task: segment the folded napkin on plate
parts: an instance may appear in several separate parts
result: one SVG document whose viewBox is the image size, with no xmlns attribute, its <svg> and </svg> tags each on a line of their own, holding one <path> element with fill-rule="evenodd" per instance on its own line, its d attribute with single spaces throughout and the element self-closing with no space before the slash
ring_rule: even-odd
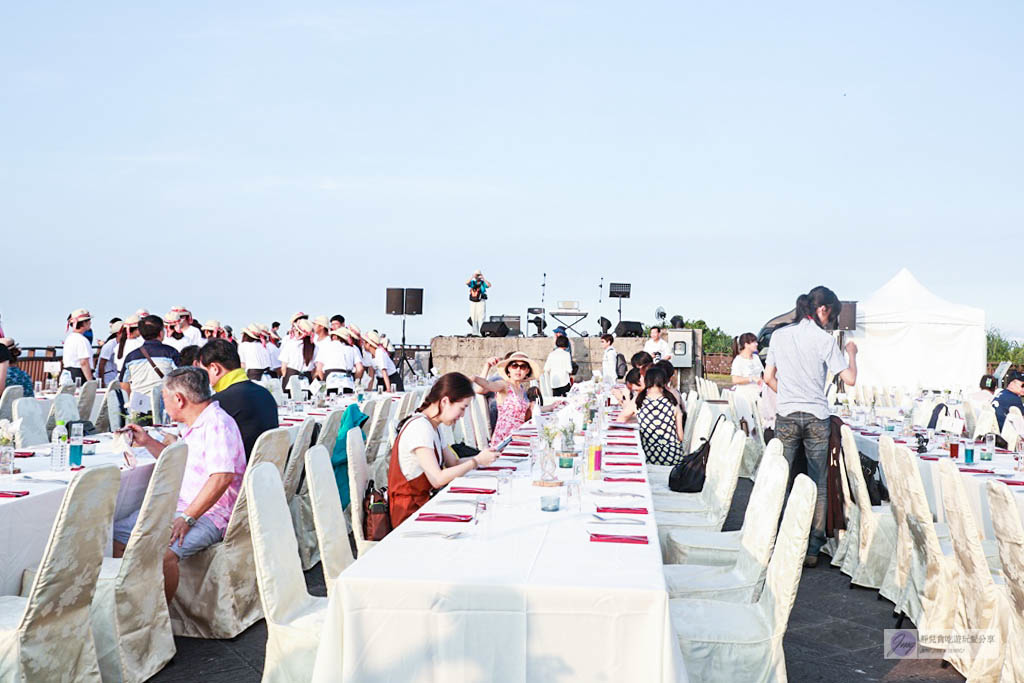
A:
<svg viewBox="0 0 1024 683">
<path fill-rule="evenodd" d="M 876 432 L 869 432 L 865 431 L 860 433 L 862 434 L 860 435 L 871 437 L 876 437 L 880 435 L 880 433 Z"/>
<path fill-rule="evenodd" d="M 19 458 L 23 458 L 32 457 L 36 454 L 31 451 L 14 451 L 14 457 Z"/>
<path fill-rule="evenodd" d="M 642 466 L 641 462 L 612 461 L 607 461 L 603 464 L 613 466 Z"/>
<path fill-rule="evenodd" d="M 446 490 L 451 493 L 474 494 L 479 494 L 488 495 L 497 493 L 495 489 L 488 488 L 468 487 L 450 487 Z"/>
<path fill-rule="evenodd" d="M 939 457 L 937 456 L 923 455 L 918 456 L 922 459 L 926 460 L 935 461 L 939 460 Z"/>
<path fill-rule="evenodd" d="M 93 439 L 83 439 L 83 444 L 88 445 L 93 445 L 98 444 L 101 442 L 99 440 Z"/>
<path fill-rule="evenodd" d="M 610 429 L 637 430 L 637 426 L 633 424 L 625 423 L 613 423 L 608 425 L 609 430 Z"/>
<path fill-rule="evenodd" d="M 1012 452 L 1007 449 L 1000 448 L 996 448 L 996 453 L 1001 454 L 1009 454 Z"/>
<path fill-rule="evenodd" d="M 445 522 L 467 522 L 473 520 L 473 515 L 459 514 L 431 513 L 420 513 L 415 519 L 418 521 Z"/>
<path fill-rule="evenodd" d="M 893 441 L 896 444 L 904 444 L 908 443 L 904 440 L 900 440 L 898 439 Z"/>
<path fill-rule="evenodd" d="M 632 482 L 641 483 L 647 481 L 642 478 L 616 477 L 605 477 L 602 481 L 609 482 Z"/>
<path fill-rule="evenodd" d="M 608 542 L 634 544 L 648 544 L 649 540 L 647 536 L 631 535 L 621 535 L 605 534 L 590 532 L 590 540 L 593 542 Z"/>
<path fill-rule="evenodd" d="M 969 468 L 960 468 L 960 473 L 973 473 L 994 474 L 993 470 L 989 469 Z"/>
<path fill-rule="evenodd" d="M 1008 485 L 1019 486 L 1024 486 L 1024 480 L 1000 479 L 997 480 Z"/>
<path fill-rule="evenodd" d="M 514 470 L 518 467 L 511 465 L 493 465 L 491 466 L 482 466 L 477 468 L 478 471 L 489 471 L 510 470 Z"/>
<path fill-rule="evenodd" d="M 16 498 L 25 496 L 29 495 L 29 491 L 0 491 L 0 498 Z"/>
<path fill-rule="evenodd" d="M 615 507 L 597 507 L 596 510 L 599 513 L 608 513 L 631 514 L 648 514 L 647 508 Z"/>
</svg>

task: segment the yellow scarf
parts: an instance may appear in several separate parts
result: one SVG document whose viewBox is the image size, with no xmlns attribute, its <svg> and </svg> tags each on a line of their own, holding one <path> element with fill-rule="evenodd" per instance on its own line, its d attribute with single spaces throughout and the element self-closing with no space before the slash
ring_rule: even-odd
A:
<svg viewBox="0 0 1024 683">
<path fill-rule="evenodd" d="M 215 392 L 220 392 L 234 384 L 249 380 L 245 370 L 241 368 L 239 368 L 229 372 L 221 378 L 213 387 Z"/>
</svg>

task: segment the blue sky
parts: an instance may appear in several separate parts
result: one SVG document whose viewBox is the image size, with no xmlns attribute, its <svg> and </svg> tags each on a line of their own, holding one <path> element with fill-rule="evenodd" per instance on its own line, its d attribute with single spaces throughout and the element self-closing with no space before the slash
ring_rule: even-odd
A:
<svg viewBox="0 0 1024 683">
<path fill-rule="evenodd" d="M 1024 338 L 1015 299 L 1024 279 L 1003 257 L 1014 249 L 1022 217 L 1024 95 L 1020 81 L 1022 6 L 1018 3 L 624 3 L 546 2 L 229 3 L 91 4 L 6 3 L 0 12 L 0 218 L 9 241 L 4 261 L 7 291 L 0 304 L 5 331 L 26 344 L 56 342 L 70 309 L 87 306 L 101 320 L 145 306 L 158 313 L 180 303 L 239 327 L 253 320 L 286 319 L 290 312 L 341 313 L 358 324 L 399 334 L 396 320 L 383 315 L 386 286 L 423 286 L 428 314 L 409 321 L 410 341 L 467 330 L 465 278 L 479 266 L 494 283 L 488 313 L 520 314 L 539 302 L 541 273 L 548 273 L 548 300 L 580 299 L 584 308 L 613 317 L 614 303 L 597 301 L 599 278 L 634 284 L 624 317 L 650 321 L 656 305 L 737 333 L 757 328 L 813 285 L 827 283 L 844 299 L 864 299 L 905 265 L 940 297 L 985 308 L 989 323 Z"/>
</svg>

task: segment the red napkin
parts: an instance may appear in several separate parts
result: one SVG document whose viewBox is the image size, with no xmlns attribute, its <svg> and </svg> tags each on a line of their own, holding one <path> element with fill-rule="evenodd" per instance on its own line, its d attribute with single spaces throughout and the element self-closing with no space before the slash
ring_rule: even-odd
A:
<svg viewBox="0 0 1024 683">
<path fill-rule="evenodd" d="M 940 458 L 938 456 L 920 455 L 919 457 L 925 460 L 936 461 Z"/>
<path fill-rule="evenodd" d="M 14 498 L 23 497 L 29 495 L 29 491 L 0 491 L 0 498 Z"/>
<path fill-rule="evenodd" d="M 590 540 L 593 542 L 605 542 L 635 544 L 648 544 L 649 540 L 647 536 L 631 535 L 617 535 L 596 533 L 590 532 Z"/>
<path fill-rule="evenodd" d="M 91 445 L 100 444 L 99 440 L 91 439 L 83 439 L 83 444 Z"/>
<path fill-rule="evenodd" d="M 607 426 L 611 429 L 616 429 L 635 430 L 635 428 L 621 423 L 614 423 Z"/>
<path fill-rule="evenodd" d="M 602 481 L 611 482 L 634 482 L 641 483 L 646 481 L 645 479 L 641 478 L 612 477 L 605 477 Z"/>
<path fill-rule="evenodd" d="M 642 462 L 621 462 L 617 461 L 613 462 L 610 461 L 605 463 L 605 464 L 613 466 L 642 466 Z"/>
<path fill-rule="evenodd" d="M 960 468 L 960 472 L 965 473 L 978 473 L 993 474 L 994 472 L 989 469 L 965 468 Z"/>
<path fill-rule="evenodd" d="M 324 416 L 328 415 L 326 413 L 314 412 L 311 411 L 306 414 L 313 416 Z"/>
<path fill-rule="evenodd" d="M 638 450 L 619 450 L 607 450 L 603 451 L 604 455 L 621 456 L 638 456 Z"/>
<path fill-rule="evenodd" d="M 514 446 L 527 447 L 530 445 L 529 442 L 523 441 L 516 441 L 514 440 L 509 442 L 510 443 L 506 445 L 508 446 Z"/>
<path fill-rule="evenodd" d="M 473 515 L 459 514 L 429 513 L 420 513 L 415 519 L 419 521 L 448 522 L 467 522 L 473 519 Z"/>
<path fill-rule="evenodd" d="M 1008 485 L 1019 486 L 1024 486 L 1024 480 L 997 479 L 1000 481 Z"/>
<path fill-rule="evenodd" d="M 867 432 L 865 431 L 860 433 L 864 436 L 872 437 L 876 437 L 880 435 L 878 432 Z"/>
<path fill-rule="evenodd" d="M 1003 454 L 1009 454 L 1012 452 L 1007 449 L 1000 448 L 996 448 L 996 453 Z"/>
<path fill-rule="evenodd" d="M 599 513 L 610 513 L 633 514 L 648 514 L 647 508 L 612 507 L 597 507 L 596 510 Z"/>
<path fill-rule="evenodd" d="M 22 458 L 33 457 L 36 453 L 29 451 L 15 451 L 13 455 L 17 458 Z"/>
<path fill-rule="evenodd" d="M 508 465 L 495 465 L 491 466 L 484 466 L 476 468 L 481 471 L 489 471 L 510 470 L 514 470 L 518 468 L 516 466 Z"/>
<path fill-rule="evenodd" d="M 495 489 L 488 488 L 466 487 L 450 487 L 446 490 L 451 493 L 476 494 L 481 494 L 488 495 L 497 493 Z"/>
<path fill-rule="evenodd" d="M 84 465 L 80 465 L 78 466 L 73 466 L 69 468 L 72 471 L 78 471 L 84 469 Z"/>
<path fill-rule="evenodd" d="M 894 443 L 897 444 L 905 444 L 908 443 L 904 440 L 894 440 Z"/>
</svg>

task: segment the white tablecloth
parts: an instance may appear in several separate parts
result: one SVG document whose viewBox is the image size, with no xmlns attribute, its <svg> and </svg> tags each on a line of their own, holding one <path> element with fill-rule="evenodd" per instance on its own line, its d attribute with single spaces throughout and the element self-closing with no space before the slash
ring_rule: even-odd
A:
<svg viewBox="0 0 1024 683">
<path fill-rule="evenodd" d="M 0 498 L 0 576 L 0 595 L 17 595 L 20 589 L 22 573 L 25 569 L 37 566 L 41 559 L 66 488 L 66 484 L 43 481 L 49 479 L 69 481 L 75 472 L 49 472 L 49 444 L 30 449 L 41 454 L 31 458 L 16 458 L 15 463 L 29 479 L 17 474 L 12 478 L 0 478 L 0 490 L 28 490 L 30 495 L 19 498 Z M 156 461 L 143 449 L 134 449 L 139 462 L 135 469 L 121 469 L 121 483 L 115 509 L 115 519 L 120 519 L 140 508 Z M 123 464 L 123 456 L 111 453 L 110 434 L 93 437 L 101 441 L 97 446 L 97 455 L 83 455 L 83 463 L 86 467 L 104 464 Z"/>
<path fill-rule="evenodd" d="M 565 492 L 560 512 L 541 512 L 538 497 L 553 490 L 533 486 L 525 463 L 519 465 L 511 494 L 494 498 L 480 525 L 419 522 L 411 518 L 336 579 L 314 671 L 314 681 L 555 681 L 685 681 L 685 670 L 671 624 L 650 490 L 646 483 L 588 482 L 587 487 L 640 493 L 644 498 L 600 498 L 585 492 L 582 512 L 565 510 Z M 587 524 L 598 500 L 604 505 L 648 508 L 644 526 Z M 433 512 L 472 511 L 472 504 L 446 504 L 453 499 L 473 501 L 475 496 L 441 492 L 421 510 Z M 610 534 L 644 534 L 651 539 L 648 545 L 590 542 L 587 529 Z M 403 533 L 413 530 L 462 530 L 468 537 L 452 540 L 437 538 L 402 538 Z M 478 487 L 495 480 L 469 477 L 458 481 Z"/>
<path fill-rule="evenodd" d="M 983 529 L 985 537 L 989 539 L 995 538 L 991 520 L 985 483 L 994 475 L 965 473 L 961 473 L 974 516 Z M 944 522 L 944 507 L 942 501 L 942 490 L 936 460 L 917 459 L 929 505 L 937 521 Z M 1024 473 L 1012 471 L 1014 464 L 1012 456 L 996 453 L 991 462 L 976 461 L 972 468 L 993 469 L 1003 474 L 998 478 L 1024 480 Z M 854 430 L 858 450 L 866 456 L 874 460 L 878 461 L 878 437 L 865 436 Z M 1011 486 L 1021 514 L 1024 520 L 1024 486 Z M 930 455 L 949 455 L 944 451 L 934 451 Z M 912 450 L 916 450 L 916 446 L 911 445 Z M 964 463 L 961 457 L 960 464 Z"/>
</svg>

